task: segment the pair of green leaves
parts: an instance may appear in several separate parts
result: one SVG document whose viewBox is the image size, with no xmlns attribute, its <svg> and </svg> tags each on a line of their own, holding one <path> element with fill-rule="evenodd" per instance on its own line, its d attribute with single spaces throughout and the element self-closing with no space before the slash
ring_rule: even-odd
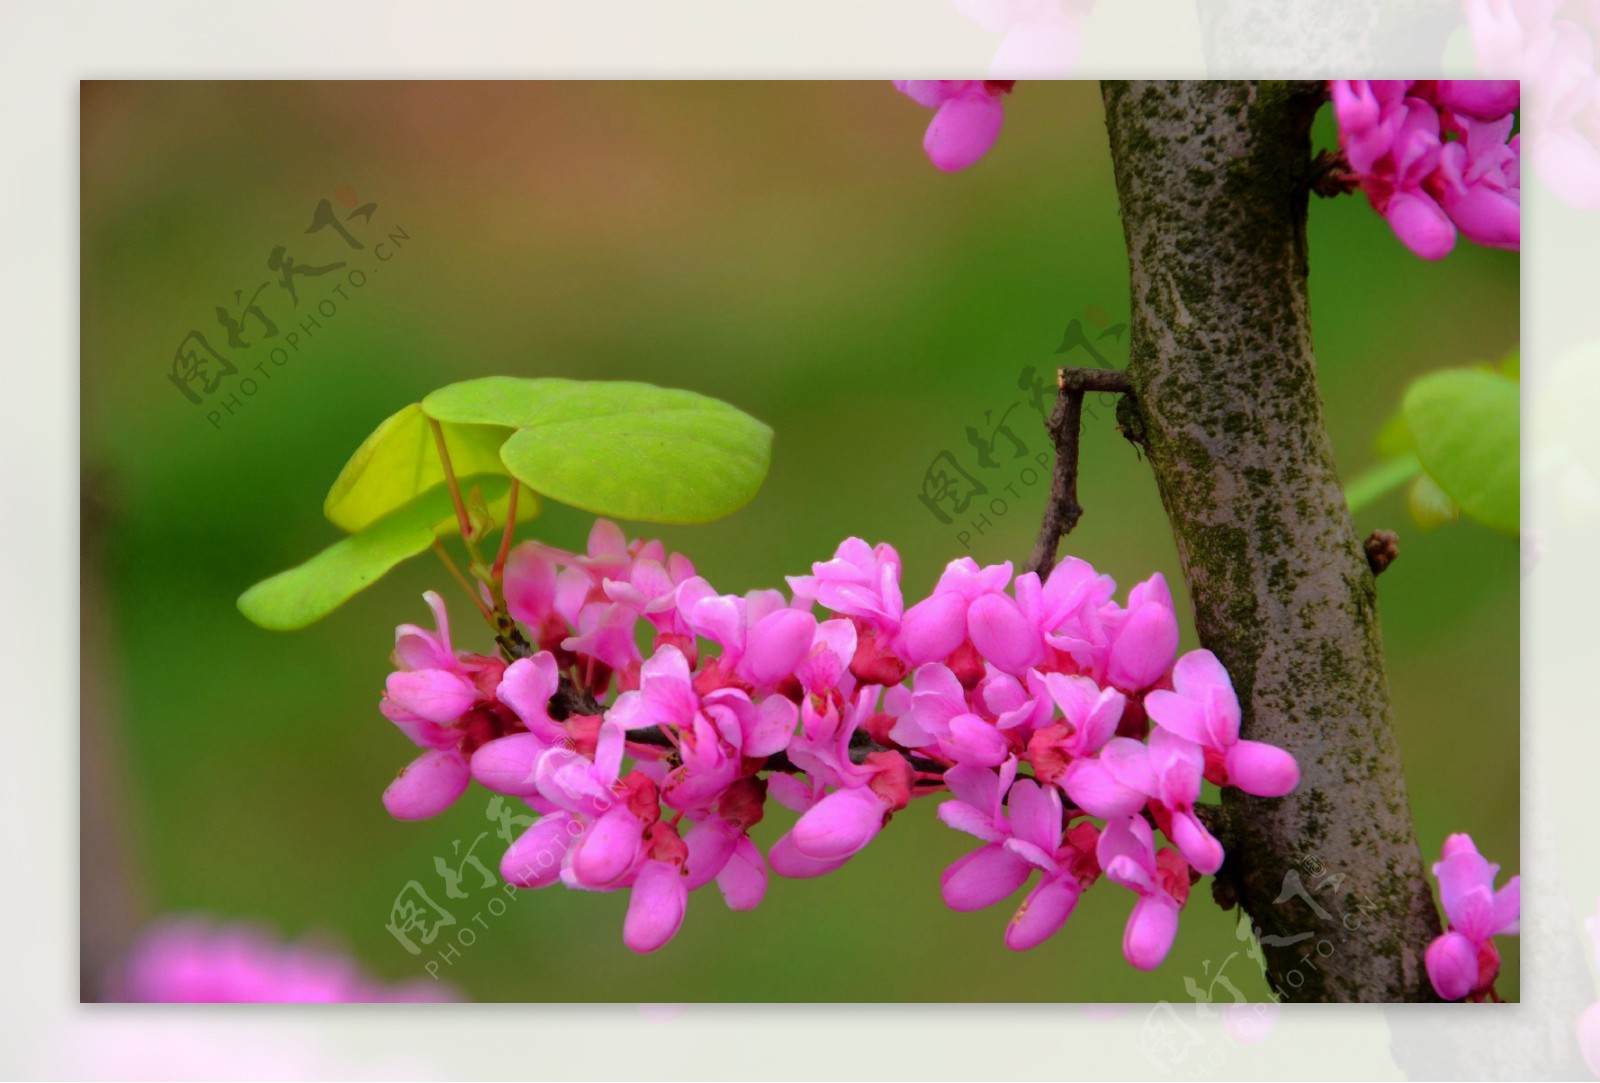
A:
<svg viewBox="0 0 1600 1083">
<path fill-rule="evenodd" d="M 1494 529 L 1516 536 L 1520 531 L 1520 393 L 1518 355 L 1512 354 L 1495 368 L 1479 367 L 1444 370 L 1421 377 L 1408 387 L 1400 410 L 1380 432 L 1379 449 L 1388 459 L 1350 485 L 1346 493 L 1353 511 L 1410 481 L 1408 501 L 1414 519 L 1425 528 L 1435 526 L 1464 514 Z"/>
<path fill-rule="evenodd" d="M 313 623 L 457 526 L 433 427 L 438 426 L 462 492 L 478 489 L 482 519 L 505 521 L 512 484 L 599 515 L 639 521 L 685 524 L 707 522 L 727 515 L 754 498 L 770 463 L 772 429 L 726 403 L 697 394 L 640 383 L 489 377 L 445 386 L 388 418 L 366 439 L 341 472 L 324 502 L 325 517 L 350 535 L 308 561 L 253 586 L 239 598 L 239 608 L 251 621 L 271 629 L 294 629 Z M 522 495 L 516 508 L 519 523 L 539 514 L 538 496 Z"/>
</svg>

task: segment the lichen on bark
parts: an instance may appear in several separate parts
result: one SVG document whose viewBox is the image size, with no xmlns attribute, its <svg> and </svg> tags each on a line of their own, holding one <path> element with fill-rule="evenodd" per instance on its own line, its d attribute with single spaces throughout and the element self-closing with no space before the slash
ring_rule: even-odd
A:
<svg viewBox="0 0 1600 1083">
<path fill-rule="evenodd" d="M 1346 505 L 1322 414 L 1309 320 L 1306 229 L 1311 120 L 1325 95 L 1320 82 L 1119 82 L 1104 83 L 1107 122 L 1129 256 L 1132 306 L 1129 373 L 1140 434 L 1177 542 L 1201 642 L 1228 666 L 1241 701 L 1243 737 L 1287 747 L 1302 765 L 1301 785 L 1285 799 L 1258 799 L 1227 789 L 1222 824 L 1230 857 L 1222 872 L 1261 937 L 1270 985 L 1286 999 L 1304 1001 L 1392 1001 L 1432 999 L 1422 955 L 1440 927 L 1415 836 L 1391 715 L 1373 577 Z"/>
</svg>

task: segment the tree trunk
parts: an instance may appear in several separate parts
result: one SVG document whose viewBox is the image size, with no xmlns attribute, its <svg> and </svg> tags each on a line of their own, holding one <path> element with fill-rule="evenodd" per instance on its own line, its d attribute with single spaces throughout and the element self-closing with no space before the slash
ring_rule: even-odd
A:
<svg viewBox="0 0 1600 1083">
<path fill-rule="evenodd" d="M 1306 230 L 1311 119 L 1325 96 L 1322 83 L 1107 83 L 1102 88 L 1130 264 L 1132 322 L 1129 373 L 1134 393 L 1123 426 L 1145 449 L 1174 532 L 1201 640 L 1231 672 L 1243 712 L 1242 736 L 1289 748 L 1302 766 L 1301 785 L 1285 799 L 1258 799 L 1227 789 L 1219 829 L 1230 857 L 1218 877 L 1218 899 L 1238 898 L 1261 936 L 1270 984 L 1284 999 L 1298 1001 L 1413 1001 L 1433 998 L 1422 955 L 1440 927 L 1415 835 L 1391 718 L 1373 579 L 1343 496 L 1322 414 L 1309 327 Z"/>
</svg>

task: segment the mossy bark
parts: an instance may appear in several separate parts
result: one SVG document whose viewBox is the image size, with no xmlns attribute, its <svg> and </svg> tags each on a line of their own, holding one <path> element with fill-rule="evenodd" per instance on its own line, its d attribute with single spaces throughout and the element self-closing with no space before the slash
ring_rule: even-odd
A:
<svg viewBox="0 0 1600 1083">
<path fill-rule="evenodd" d="M 1130 263 L 1132 428 L 1146 451 L 1177 541 L 1201 640 L 1231 672 L 1243 711 L 1242 735 L 1292 750 L 1303 770 L 1298 790 L 1283 799 L 1258 799 L 1227 789 L 1221 825 L 1230 858 L 1219 876 L 1219 898 L 1237 897 L 1262 937 L 1269 982 L 1285 999 L 1299 1001 L 1413 1001 L 1433 998 L 1422 955 L 1439 927 L 1407 800 L 1387 689 L 1374 580 L 1345 504 L 1321 410 L 1309 321 L 1306 229 L 1311 120 L 1324 96 L 1321 83 L 1253 82 L 1145 83 L 1104 83 L 1108 127 Z"/>
</svg>

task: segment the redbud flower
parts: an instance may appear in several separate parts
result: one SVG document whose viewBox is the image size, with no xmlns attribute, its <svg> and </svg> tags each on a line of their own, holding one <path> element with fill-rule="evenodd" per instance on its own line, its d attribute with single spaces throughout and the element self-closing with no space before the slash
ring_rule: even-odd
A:
<svg viewBox="0 0 1600 1083">
<path fill-rule="evenodd" d="M 1238 701 L 1226 670 L 1211 652 L 1203 649 L 1188 653 L 1178 660 L 1172 671 L 1173 691 L 1157 690 L 1146 694 L 1144 707 L 1156 725 L 1205 749 L 1213 763 L 1212 780 L 1221 785 L 1231 785 L 1256 796 L 1275 797 L 1290 793 L 1299 782 L 1298 766 L 1290 754 L 1272 745 L 1238 738 L 1241 718 Z"/>
<path fill-rule="evenodd" d="M 1440 901 L 1446 917 L 1447 931 L 1431 943 L 1424 960 L 1433 986 L 1444 1000 L 1457 1000 L 1467 997 L 1478 1001 L 1492 995 L 1492 987 L 1500 965 L 1500 956 L 1491 939 L 1496 935 L 1515 935 L 1520 929 L 1520 877 L 1514 877 L 1496 892 L 1493 885 L 1500 866 L 1485 861 L 1467 834 L 1453 834 L 1446 839 L 1441 860 L 1432 867 L 1439 884 Z"/>
<path fill-rule="evenodd" d="M 1137 893 L 1139 897 L 1126 925 L 1123 943 L 1124 956 L 1131 965 L 1143 970 L 1155 969 L 1165 959 L 1175 939 L 1179 912 L 1187 897 L 1188 879 L 1170 850 L 1164 850 L 1158 859 L 1151 829 L 1142 818 L 1132 816 L 1108 821 L 1099 838 L 1097 857 L 1106 878 Z"/>
<path fill-rule="evenodd" d="M 935 166 L 944 171 L 957 171 L 972 165 L 986 154 L 997 138 L 1003 121 L 1002 95 L 1011 91 L 1012 81 L 956 80 L 898 80 L 895 87 L 920 105 L 937 110 L 924 138 L 924 149 Z"/>
<path fill-rule="evenodd" d="M 1517 81 L 1333 81 L 1330 86 L 1342 147 L 1357 183 L 1404 244 L 1426 259 L 1440 259 L 1453 249 L 1458 231 L 1477 243 L 1515 250 L 1520 246 L 1520 141 L 1508 140 L 1520 98 Z"/>
<path fill-rule="evenodd" d="M 658 542 L 628 541 L 613 524 L 598 522 L 582 555 L 531 542 L 512 551 L 502 594 L 529 650 L 511 662 L 454 651 L 442 602 L 430 593 L 438 630 L 401 627 L 381 709 L 423 752 L 385 792 L 385 805 L 400 819 L 433 815 L 475 780 L 539 815 L 501 856 L 501 876 L 517 887 L 630 892 L 622 939 L 635 952 L 656 952 L 677 935 L 693 892 L 714 882 L 731 909 L 754 908 L 766 895 L 769 869 L 789 878 L 821 877 L 858 855 L 915 796 L 950 791 L 938 815 L 985 844 L 946 870 L 941 893 L 958 910 L 991 905 L 1041 874 L 1006 928 L 1007 946 L 1025 951 L 1058 932 L 1101 871 L 1139 893 L 1124 948 L 1134 966 L 1157 966 L 1170 944 L 1191 871 L 1215 872 L 1223 854 L 1195 811 L 1202 777 L 1258 792 L 1287 793 L 1299 775 L 1287 752 L 1238 739 L 1239 709 L 1225 670 L 1205 651 L 1176 659 L 1178 632 L 1170 591 L 1159 574 L 1132 588 L 1125 607 L 1112 600 L 1116 584 L 1079 559 L 1064 558 L 1047 578 L 965 558 L 948 563 L 929 597 L 906 606 L 895 549 L 850 537 L 807 575 L 790 577 L 793 598 L 773 589 L 724 596 Z M 764 856 L 749 837 L 769 795 L 799 816 Z M 1157 850 L 1148 817 L 1177 848 Z"/>
</svg>

